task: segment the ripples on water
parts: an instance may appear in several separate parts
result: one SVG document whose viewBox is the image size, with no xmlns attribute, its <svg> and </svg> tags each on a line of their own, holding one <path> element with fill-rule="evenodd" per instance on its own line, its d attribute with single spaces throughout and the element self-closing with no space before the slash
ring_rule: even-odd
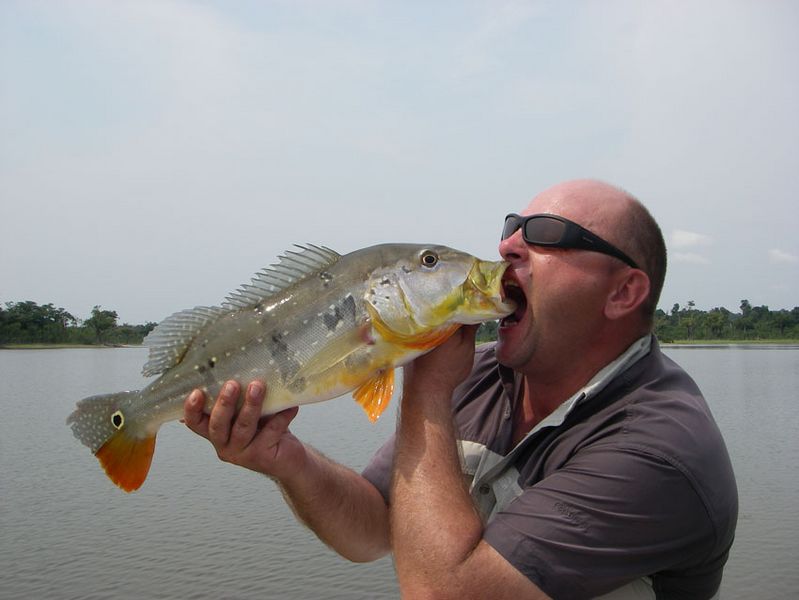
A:
<svg viewBox="0 0 799 600">
<path fill-rule="evenodd" d="M 796 509 L 796 499 L 799 495 L 799 480 L 796 476 L 799 457 L 799 347 L 751 347 L 688 348 L 666 348 L 664 352 L 682 365 L 694 378 L 702 389 L 727 442 L 739 489 L 739 518 L 736 536 L 722 586 L 722 599 L 775 598 L 796 598 L 799 587 L 797 540 L 799 536 L 799 513 Z"/>
<path fill-rule="evenodd" d="M 273 483 L 261 476 L 219 462 L 209 444 L 174 422 L 162 427 L 150 475 L 139 493 L 124 494 L 109 482 L 91 453 L 74 439 L 65 421 L 76 400 L 93 394 L 141 387 L 143 380 L 138 374 L 147 354 L 143 349 L 91 349 L 83 350 L 0 351 L 2 414 L 0 421 L 0 598 L 287 598 L 374 599 L 398 597 L 391 560 L 356 566 L 338 557 L 295 521 Z M 794 506 L 799 487 L 795 472 L 799 461 L 798 350 L 697 349 L 667 348 L 666 353 L 683 365 L 701 386 L 726 437 L 738 479 L 741 507 L 737 539 L 724 577 L 723 598 L 791 598 L 799 586 L 795 568 L 799 518 Z M 396 404 L 373 426 L 350 399 L 343 398 L 302 409 L 293 429 L 298 436 L 334 458 L 358 470 L 393 429 Z"/>
<path fill-rule="evenodd" d="M 150 475 L 140 491 L 127 495 L 109 482 L 93 455 L 74 438 L 64 421 L 78 399 L 100 392 L 141 387 L 143 379 L 137 375 L 147 355 L 145 349 L 0 351 L 3 413 L 0 428 L 0 597 L 7 598 L 342 598 L 396 598 L 396 581 L 390 558 L 366 565 L 353 565 L 329 550 L 295 520 L 272 482 L 257 474 L 219 462 L 209 444 L 176 423 L 167 423 L 160 432 Z M 302 409 L 293 429 L 298 435 L 332 457 L 359 470 L 394 427 L 392 408 L 373 426 L 353 401 L 343 398 Z"/>
</svg>

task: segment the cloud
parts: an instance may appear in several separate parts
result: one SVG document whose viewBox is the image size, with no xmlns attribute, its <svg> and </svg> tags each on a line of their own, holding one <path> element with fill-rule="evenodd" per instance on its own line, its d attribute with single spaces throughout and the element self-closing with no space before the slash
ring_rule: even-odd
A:
<svg viewBox="0 0 799 600">
<path fill-rule="evenodd" d="M 799 256 L 794 255 L 784 251 L 777 249 L 770 249 L 768 252 L 769 259 L 771 263 L 791 264 L 795 264 L 799 263 Z"/>
<path fill-rule="evenodd" d="M 673 262 L 677 262 L 700 265 L 709 264 L 711 261 L 707 258 L 701 255 L 694 253 L 684 253 L 678 252 L 670 255 L 669 259 Z"/>
<path fill-rule="evenodd" d="M 671 237 L 672 246 L 679 248 L 702 246 L 707 246 L 713 244 L 713 239 L 709 236 L 699 233 L 682 230 L 674 230 Z"/>
</svg>

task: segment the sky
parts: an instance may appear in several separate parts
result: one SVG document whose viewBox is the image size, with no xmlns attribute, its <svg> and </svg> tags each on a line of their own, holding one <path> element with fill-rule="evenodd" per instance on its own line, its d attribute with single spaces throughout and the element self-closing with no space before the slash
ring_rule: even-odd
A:
<svg viewBox="0 0 799 600">
<path fill-rule="evenodd" d="M 195 305 L 214 305 L 294 244 L 316 243 L 344 253 L 381 242 L 441 243 L 494 259 L 504 214 L 523 209 L 535 194 L 566 179 L 592 177 L 621 186 L 643 201 L 661 225 L 669 250 L 669 268 L 660 308 L 691 302 L 704 311 L 721 305 L 737 313 L 742 299 L 777 310 L 799 306 L 799 35 L 799 3 L 790 0 L 606 1 L 286 1 L 4 0 L 0 4 L 0 302 L 52 303 L 85 320 L 95 304 L 118 312 L 120 322 L 145 323 Z"/>
</svg>

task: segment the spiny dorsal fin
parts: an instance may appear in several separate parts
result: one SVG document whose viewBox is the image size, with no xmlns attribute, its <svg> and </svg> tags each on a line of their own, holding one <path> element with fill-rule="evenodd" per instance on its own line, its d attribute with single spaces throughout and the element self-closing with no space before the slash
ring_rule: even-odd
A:
<svg viewBox="0 0 799 600">
<path fill-rule="evenodd" d="M 143 343 L 149 347 L 148 361 L 144 366 L 142 372 L 145 377 L 159 374 L 180 362 L 189 346 L 199 332 L 206 326 L 229 311 L 218 307 L 204 307 L 200 306 L 173 314 L 156 327 L 145 339 Z"/>
<path fill-rule="evenodd" d="M 226 298 L 223 307 L 229 310 L 235 310 L 254 307 L 265 299 L 287 288 L 310 275 L 317 273 L 337 262 L 340 257 L 338 253 L 326 247 L 309 244 L 304 246 L 296 245 L 300 252 L 290 250 L 278 257 L 279 262 L 263 269 L 254 276 L 250 283 L 244 284 Z"/>
<path fill-rule="evenodd" d="M 180 363 L 188 348 L 200 331 L 223 315 L 236 310 L 253 307 L 272 295 L 286 289 L 297 282 L 330 266 L 339 260 L 340 254 L 326 247 L 308 244 L 305 246 L 295 245 L 300 251 L 289 250 L 279 257 L 279 262 L 261 270 L 253 278 L 249 284 L 245 284 L 228 296 L 221 307 L 197 307 L 173 314 L 156 327 L 145 339 L 144 344 L 150 348 L 148 359 L 142 370 L 144 376 L 157 375 Z"/>
</svg>

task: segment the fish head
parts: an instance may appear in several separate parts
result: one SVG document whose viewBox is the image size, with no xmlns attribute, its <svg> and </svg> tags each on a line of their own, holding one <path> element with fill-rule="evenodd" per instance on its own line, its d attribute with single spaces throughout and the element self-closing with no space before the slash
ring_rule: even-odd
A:
<svg viewBox="0 0 799 600">
<path fill-rule="evenodd" d="M 483 261 L 467 253 L 443 246 L 433 245 L 391 245 L 391 252 L 384 251 L 384 266 L 373 273 L 368 300 L 384 326 L 394 332 L 407 336 L 421 335 L 434 329 L 460 324 L 474 324 L 506 316 L 515 310 L 515 304 L 502 297 L 502 277 L 508 263 L 502 261 Z"/>
</svg>

